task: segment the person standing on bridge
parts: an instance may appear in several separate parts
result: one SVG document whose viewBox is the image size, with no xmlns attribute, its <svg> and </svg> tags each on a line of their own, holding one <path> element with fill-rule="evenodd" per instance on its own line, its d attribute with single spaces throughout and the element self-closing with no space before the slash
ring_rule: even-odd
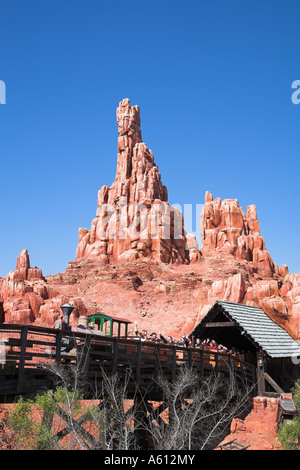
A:
<svg viewBox="0 0 300 470">
<path fill-rule="evenodd" d="M 172 336 L 168 336 L 167 339 L 167 344 L 175 344 L 177 343 L 173 340 Z"/>
<path fill-rule="evenodd" d="M 155 342 L 161 342 L 166 343 L 168 342 L 160 332 L 159 333 L 157 337 L 157 335 L 154 331 L 153 333 L 151 333 L 150 337 L 150 341 Z"/>
<path fill-rule="evenodd" d="M 195 348 L 199 348 L 204 349 L 204 347 L 203 343 L 202 343 L 200 338 L 196 338 L 196 341 L 194 346 Z"/>
<path fill-rule="evenodd" d="M 180 337 L 177 343 L 178 346 L 182 346 L 187 347 L 189 346 L 189 342 L 185 335 L 184 335 Z"/>
<path fill-rule="evenodd" d="M 136 339 L 138 339 L 142 341 L 146 341 L 147 339 L 147 333 L 146 329 L 140 332 L 139 330 L 138 332 L 137 321 L 135 321 L 135 326 L 134 335 L 133 335 L 133 331 L 131 328 L 131 336 L 133 336 L 135 335 Z"/>
</svg>

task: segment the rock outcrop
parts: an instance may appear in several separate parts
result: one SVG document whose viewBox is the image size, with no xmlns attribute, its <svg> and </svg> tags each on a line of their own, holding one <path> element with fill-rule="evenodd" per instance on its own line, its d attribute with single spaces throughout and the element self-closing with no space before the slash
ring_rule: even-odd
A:
<svg viewBox="0 0 300 470">
<path fill-rule="evenodd" d="M 42 270 L 36 267 L 31 268 L 29 256 L 27 248 L 20 251 L 16 264 L 16 269 L 8 273 L 6 277 L 1 279 L 0 286 L 0 299 L 2 314 L 2 320 L 11 323 L 32 323 L 39 315 L 40 308 L 48 294 L 45 284 L 44 278 L 42 274 Z"/>
<path fill-rule="evenodd" d="M 89 258 L 96 258 L 104 264 L 111 262 L 130 262 L 142 258 L 149 258 L 168 263 L 176 262 L 181 263 L 198 260 L 201 255 L 194 245 L 190 249 L 187 243 L 182 214 L 179 210 L 169 205 L 167 189 L 162 183 L 160 173 L 152 152 L 142 140 L 140 121 L 140 110 L 138 106 L 130 106 L 130 99 L 124 99 L 120 104 L 117 110 L 117 122 L 119 131 L 117 169 L 114 182 L 111 187 L 103 186 L 98 193 L 97 212 L 89 231 L 83 228 L 79 229 L 79 242 L 76 254 L 76 259 Z"/>
<path fill-rule="evenodd" d="M 236 418 L 231 422 L 230 433 L 219 445 L 224 445 L 234 440 L 239 444 L 246 447 L 249 450 L 282 450 L 282 447 L 277 437 L 278 425 L 278 417 L 279 413 L 278 408 L 278 401 L 276 398 L 258 397 L 253 398 L 253 410 L 248 414 L 244 420 Z"/>
<path fill-rule="evenodd" d="M 270 277 L 275 273 L 279 272 L 277 265 L 275 264 L 265 246 L 265 240 L 260 234 L 260 230 L 256 207 L 255 205 L 248 206 L 246 216 L 237 199 L 226 199 L 222 201 L 219 197 L 214 200 L 210 193 L 206 191 L 205 200 L 205 204 L 201 216 L 201 233 L 203 245 L 201 251 L 204 255 L 215 251 L 232 254 L 239 259 L 244 259 L 253 262 L 258 274 L 265 277 Z"/>
<path fill-rule="evenodd" d="M 291 273 L 284 276 L 284 281 L 280 289 L 279 294 L 285 305 L 287 313 L 288 313 L 286 322 L 290 330 L 297 339 L 300 339 L 300 274 Z"/>
</svg>

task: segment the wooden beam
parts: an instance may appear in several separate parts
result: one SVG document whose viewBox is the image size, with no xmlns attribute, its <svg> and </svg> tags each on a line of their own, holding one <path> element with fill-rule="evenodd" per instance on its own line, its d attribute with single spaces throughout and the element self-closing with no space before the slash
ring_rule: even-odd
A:
<svg viewBox="0 0 300 470">
<path fill-rule="evenodd" d="M 171 381 L 174 382 L 176 377 L 176 367 L 177 363 L 176 350 L 175 345 L 172 349 L 172 353 L 171 373 Z"/>
<path fill-rule="evenodd" d="M 229 322 L 210 322 L 205 324 L 204 326 L 209 328 L 212 327 L 218 327 L 216 328 L 223 327 L 234 327 L 236 326 L 236 322 L 235 321 L 231 321 Z"/>
<path fill-rule="evenodd" d="M 142 359 L 142 343 L 140 340 L 137 344 L 137 348 L 136 367 L 136 375 L 135 380 L 136 378 L 136 383 L 139 384 L 140 382 L 141 371 Z"/>
<path fill-rule="evenodd" d="M 20 337 L 21 343 L 21 350 L 19 363 L 18 368 L 18 369 L 17 392 L 20 393 L 22 388 L 25 366 L 26 346 L 27 341 L 28 325 L 21 327 L 21 333 Z"/>
<path fill-rule="evenodd" d="M 276 392 L 280 393 L 284 393 L 284 392 L 278 384 L 270 377 L 268 373 L 264 372 L 264 377 L 267 382 L 273 387 Z"/>
<path fill-rule="evenodd" d="M 113 344 L 113 350 L 112 367 L 112 371 L 114 375 L 117 371 L 118 362 L 119 350 L 119 340 L 116 340 Z"/>
<path fill-rule="evenodd" d="M 55 354 L 55 358 L 56 364 L 60 364 L 61 360 L 61 350 L 62 340 L 63 330 L 57 330 L 55 334 L 56 334 L 55 344 L 56 344 Z"/>
</svg>

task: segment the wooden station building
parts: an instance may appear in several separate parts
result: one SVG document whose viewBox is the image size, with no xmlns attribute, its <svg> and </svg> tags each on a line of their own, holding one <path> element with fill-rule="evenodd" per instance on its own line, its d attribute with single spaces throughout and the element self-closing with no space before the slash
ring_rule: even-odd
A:
<svg viewBox="0 0 300 470">
<path fill-rule="evenodd" d="M 256 366 L 257 368 L 258 395 L 264 395 L 288 392 L 300 376 L 300 344 L 283 328 L 274 322 L 261 308 L 252 306 L 223 301 L 217 301 L 190 334 L 190 338 L 199 338 L 203 341 L 207 339 L 215 340 L 217 344 L 221 344 L 234 353 L 240 355 L 242 359 Z"/>
</svg>

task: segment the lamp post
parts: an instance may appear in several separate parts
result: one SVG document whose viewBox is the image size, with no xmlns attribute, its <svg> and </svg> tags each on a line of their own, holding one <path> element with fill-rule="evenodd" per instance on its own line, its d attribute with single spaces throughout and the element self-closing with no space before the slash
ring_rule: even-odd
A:
<svg viewBox="0 0 300 470">
<path fill-rule="evenodd" d="M 260 396 L 264 396 L 265 390 L 265 385 L 264 366 L 264 356 L 262 351 L 258 351 L 257 354 L 257 379 L 258 395 Z"/>
<path fill-rule="evenodd" d="M 66 325 L 67 329 L 69 326 L 69 318 L 71 314 L 75 307 L 70 304 L 71 303 L 67 303 L 60 307 L 63 313 L 64 317 L 64 321 Z"/>
</svg>

